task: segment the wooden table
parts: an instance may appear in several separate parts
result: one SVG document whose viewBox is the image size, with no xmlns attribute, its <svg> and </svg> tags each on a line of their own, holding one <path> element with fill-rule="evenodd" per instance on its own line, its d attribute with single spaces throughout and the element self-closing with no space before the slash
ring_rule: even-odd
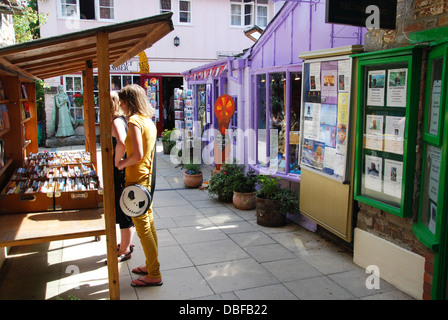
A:
<svg viewBox="0 0 448 320">
<path fill-rule="evenodd" d="M 41 243 L 67 239 L 79 238 L 92 236 L 97 237 L 106 234 L 105 225 L 104 212 L 104 208 L 96 208 L 92 209 L 72 210 L 45 212 L 4 214 L 0 214 L 0 247 L 9 247 Z"/>
</svg>

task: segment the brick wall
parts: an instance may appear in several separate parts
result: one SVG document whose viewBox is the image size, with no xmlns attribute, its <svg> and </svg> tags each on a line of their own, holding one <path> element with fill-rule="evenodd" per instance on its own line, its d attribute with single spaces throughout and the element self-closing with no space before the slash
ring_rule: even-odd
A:
<svg viewBox="0 0 448 320">
<path fill-rule="evenodd" d="M 448 26 L 448 0 L 398 0 L 397 11 L 397 26 L 396 30 L 371 30 L 366 34 L 365 45 L 366 51 L 374 51 L 387 49 L 406 45 L 410 45 L 407 36 L 411 33 L 434 28 Z"/>
</svg>

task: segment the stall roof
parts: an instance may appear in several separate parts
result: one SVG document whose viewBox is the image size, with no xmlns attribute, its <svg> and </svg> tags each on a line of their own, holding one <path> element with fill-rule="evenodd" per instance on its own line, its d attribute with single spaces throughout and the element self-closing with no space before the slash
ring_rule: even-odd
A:
<svg viewBox="0 0 448 320">
<path fill-rule="evenodd" d="M 96 68 L 98 63 L 97 44 L 97 34 L 101 32 L 108 32 L 109 50 L 109 59 L 110 65 L 117 66 L 125 62 L 151 46 L 173 30 L 172 12 L 154 16 L 126 22 L 113 24 L 105 26 L 32 41 L 0 48 L 0 69 L 6 72 L 15 74 L 32 79 L 44 79 L 85 70 L 86 61 L 92 61 L 92 67 Z"/>
</svg>

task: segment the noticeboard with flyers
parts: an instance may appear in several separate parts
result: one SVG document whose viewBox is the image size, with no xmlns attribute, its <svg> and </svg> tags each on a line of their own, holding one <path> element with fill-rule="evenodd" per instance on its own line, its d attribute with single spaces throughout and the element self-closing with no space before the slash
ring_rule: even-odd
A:
<svg viewBox="0 0 448 320">
<path fill-rule="evenodd" d="M 302 127 L 301 162 L 302 169 L 310 170 L 341 182 L 347 181 L 348 129 L 349 131 L 350 105 L 351 71 L 352 60 L 346 56 L 328 60 L 310 60 L 303 63 L 303 90 Z"/>
<path fill-rule="evenodd" d="M 409 216 L 411 212 L 415 167 L 416 137 L 417 127 L 420 77 L 421 51 L 419 47 L 410 47 L 357 55 L 358 65 L 357 125 L 355 159 L 355 200 L 362 202 L 399 216 Z"/>
</svg>

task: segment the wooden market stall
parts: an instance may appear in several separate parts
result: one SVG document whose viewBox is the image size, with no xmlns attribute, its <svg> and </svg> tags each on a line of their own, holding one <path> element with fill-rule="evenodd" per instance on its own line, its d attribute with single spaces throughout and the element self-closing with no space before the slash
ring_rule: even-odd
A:
<svg viewBox="0 0 448 320">
<path fill-rule="evenodd" d="M 106 26 L 0 48 L 0 80 L 4 85 L 5 98 L 0 97 L 0 104 L 6 105 L 10 124 L 8 129 L 0 129 L 0 139 L 4 141 L 4 164 L 0 169 L 0 188 L 4 187 L 16 169 L 24 166 L 28 153 L 38 153 L 35 80 L 54 77 L 76 72 L 83 72 L 84 85 L 84 115 L 86 139 L 85 143 L 86 151 L 90 153 L 91 163 L 97 167 L 94 113 L 93 69 L 98 68 L 99 105 L 100 111 L 100 130 L 103 178 L 103 207 L 35 212 L 35 208 L 18 213 L 0 213 L 0 247 L 7 247 L 89 236 L 106 235 L 110 300 L 120 299 L 118 270 L 116 255 L 116 230 L 113 173 L 113 152 L 111 136 L 110 91 L 109 65 L 118 66 L 151 46 L 174 29 L 171 18 L 172 12 L 151 17 Z M 23 117 L 19 106 L 26 102 L 30 108 L 29 116 Z"/>
</svg>

